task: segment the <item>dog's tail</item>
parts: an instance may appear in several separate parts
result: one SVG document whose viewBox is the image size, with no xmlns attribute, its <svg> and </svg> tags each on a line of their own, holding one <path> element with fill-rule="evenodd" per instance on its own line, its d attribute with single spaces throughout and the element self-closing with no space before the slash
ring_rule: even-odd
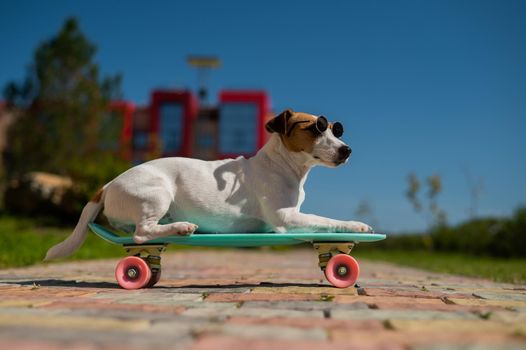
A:
<svg viewBox="0 0 526 350">
<path fill-rule="evenodd" d="M 104 191 L 109 184 L 99 190 L 91 200 L 86 205 L 83 209 L 78 222 L 72 234 L 63 241 L 49 249 L 44 260 L 45 261 L 66 257 L 70 255 L 82 246 L 85 240 L 88 232 L 88 223 L 92 222 L 97 216 L 103 206 L 104 198 Z"/>
</svg>

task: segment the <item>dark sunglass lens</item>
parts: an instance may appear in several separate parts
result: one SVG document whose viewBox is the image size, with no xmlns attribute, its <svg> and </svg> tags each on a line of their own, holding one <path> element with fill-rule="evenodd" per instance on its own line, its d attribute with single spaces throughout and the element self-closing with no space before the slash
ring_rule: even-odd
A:
<svg viewBox="0 0 526 350">
<path fill-rule="evenodd" d="M 341 123 L 337 122 L 335 122 L 332 127 L 332 131 L 334 136 L 339 138 L 340 137 L 342 136 L 344 131 L 343 126 Z"/>
<path fill-rule="evenodd" d="M 328 126 L 328 122 L 326 118 L 323 116 L 321 116 L 317 118 L 316 125 L 317 130 L 321 133 L 325 132 L 326 131 Z"/>
</svg>

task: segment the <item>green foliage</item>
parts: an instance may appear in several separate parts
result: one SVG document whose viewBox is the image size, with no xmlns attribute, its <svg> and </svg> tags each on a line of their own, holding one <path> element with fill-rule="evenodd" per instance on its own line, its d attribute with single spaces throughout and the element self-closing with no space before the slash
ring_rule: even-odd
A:
<svg viewBox="0 0 526 350">
<path fill-rule="evenodd" d="M 353 255 L 359 259 L 365 259 L 382 261 L 429 270 L 442 273 L 449 273 L 477 277 L 483 277 L 500 282 L 522 283 L 526 283 L 526 258 L 506 258 L 484 257 L 470 255 L 462 252 L 453 253 L 449 252 L 434 252 L 417 250 L 413 251 L 408 251 L 404 249 L 383 250 L 375 249 L 377 244 L 364 244 L 357 248 Z"/>
<path fill-rule="evenodd" d="M 402 234 L 398 235 L 389 235 L 387 239 L 379 242 L 375 242 L 374 247 L 370 248 L 379 249 L 384 249 L 388 250 L 395 249 L 402 249 L 410 251 L 419 250 L 424 250 L 431 251 L 433 245 L 431 237 L 429 235 L 415 234 Z M 365 249 L 368 249 L 369 245 L 366 245 Z"/>
<path fill-rule="evenodd" d="M 24 266 L 42 262 L 47 250 L 54 245 L 62 241 L 71 234 L 73 227 L 63 227 L 61 222 L 57 222 L 56 218 L 49 217 L 43 218 L 35 218 L 19 217 L 0 215 L 0 268 Z M 82 259 L 90 259 L 116 257 L 123 257 L 125 253 L 121 246 L 110 244 L 93 234 L 89 234 L 81 249 L 76 252 L 65 260 L 72 261 Z M 186 247 L 172 246 L 168 250 L 183 249 L 187 249 Z"/>
<path fill-rule="evenodd" d="M 0 268 L 22 266 L 33 264 L 42 261 L 48 248 L 62 240 L 71 233 L 71 228 L 59 228 L 55 226 L 49 226 L 43 225 L 42 221 L 37 221 L 33 219 L 25 219 L 12 217 L 0 216 L 0 246 L 2 247 L 0 255 Z M 81 251 L 74 254 L 70 259 L 84 259 L 117 256 L 123 255 L 121 247 L 110 245 L 90 234 Z"/>
<path fill-rule="evenodd" d="M 526 257 L 526 206 L 516 210 L 513 216 L 509 218 L 482 218 L 470 220 L 453 227 L 445 226 L 434 227 L 428 234 L 418 234 L 390 236 L 384 241 L 375 244 L 375 249 L 402 250 L 414 251 L 419 250 L 441 252 L 455 252 L 480 256 L 489 256 L 506 258 L 511 257 Z"/>
<path fill-rule="evenodd" d="M 441 228 L 436 230 L 432 233 L 434 249 L 441 251 L 456 251 L 479 255 L 486 255 L 502 257 L 526 257 L 526 207 L 518 209 L 511 218 L 497 219 L 488 218 L 482 219 L 474 219 L 453 228 Z"/>
<path fill-rule="evenodd" d="M 82 33 L 75 19 L 67 19 L 56 36 L 42 43 L 37 48 L 25 81 L 21 83 L 11 82 L 4 88 L 4 94 L 10 107 L 17 111 L 19 116 L 8 130 L 8 147 L 5 161 L 6 179 L 19 181 L 30 171 L 41 171 L 70 177 L 74 184 L 73 188 L 66 194 L 60 207 L 62 214 L 76 216 L 89 198 L 101 186 L 127 168 L 129 164 L 119 159 L 114 150 L 101 150 L 101 127 L 110 99 L 120 97 L 120 76 L 100 78 L 98 65 L 92 61 L 97 49 Z"/>
<path fill-rule="evenodd" d="M 495 244 L 495 233 L 502 228 L 502 220 L 486 218 L 474 219 L 461 224 L 455 227 L 441 227 L 434 230 L 431 235 L 433 242 L 433 249 L 440 251 L 463 251 L 471 254 L 482 255 L 491 255 L 492 251 L 492 245 Z"/>
<path fill-rule="evenodd" d="M 522 207 L 517 209 L 512 219 L 510 220 L 505 220 L 503 224 L 495 233 L 494 245 L 492 247 L 492 253 L 496 256 L 509 256 L 526 257 L 526 207 Z"/>
<path fill-rule="evenodd" d="M 96 161 L 86 161 L 80 158 L 72 159 L 70 163 L 70 176 L 75 179 L 73 187 L 66 193 L 62 201 L 62 207 L 65 214 L 73 218 L 78 218 L 78 214 L 82 209 L 87 201 L 105 184 L 110 180 L 116 177 L 123 172 L 129 167 L 128 163 L 109 154 L 101 154 Z"/>
<path fill-rule="evenodd" d="M 99 66 L 92 61 L 97 48 L 83 35 L 75 19 L 68 19 L 56 36 L 44 42 L 36 49 L 33 61 L 24 82 L 19 84 L 12 82 L 5 87 L 4 94 L 10 106 L 20 111 L 20 115 L 8 131 L 9 146 L 6 167 L 8 178 L 16 178 L 30 171 L 43 171 L 63 175 L 73 175 L 74 159 L 83 159 L 85 163 L 97 161 L 101 152 L 97 147 L 98 127 L 100 120 L 107 107 L 110 98 L 118 94 L 120 77 L 99 78 Z"/>
</svg>

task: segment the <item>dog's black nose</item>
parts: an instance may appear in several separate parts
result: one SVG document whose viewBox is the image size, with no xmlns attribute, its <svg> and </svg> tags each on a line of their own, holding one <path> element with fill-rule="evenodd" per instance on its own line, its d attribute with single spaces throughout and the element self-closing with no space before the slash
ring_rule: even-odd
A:
<svg viewBox="0 0 526 350">
<path fill-rule="evenodd" d="M 338 150 L 339 157 L 342 159 L 347 159 L 350 155 L 352 153 L 352 149 L 349 147 L 345 145 L 343 146 L 341 146 Z"/>
</svg>

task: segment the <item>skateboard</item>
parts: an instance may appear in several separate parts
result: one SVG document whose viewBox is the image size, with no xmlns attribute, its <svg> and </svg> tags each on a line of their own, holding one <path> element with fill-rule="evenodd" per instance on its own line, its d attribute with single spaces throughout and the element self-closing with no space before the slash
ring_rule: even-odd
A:
<svg viewBox="0 0 526 350">
<path fill-rule="evenodd" d="M 130 236 L 121 236 L 103 226 L 90 222 L 89 227 L 96 235 L 113 244 L 122 245 L 128 255 L 117 264 L 115 271 L 115 276 L 118 283 L 123 289 L 136 289 L 153 287 L 159 280 L 161 276 L 161 254 L 169 244 L 192 246 L 221 247 L 255 247 L 285 245 L 295 245 L 305 243 L 311 243 L 318 254 L 320 267 L 329 283 L 338 288 L 344 288 L 354 285 L 358 278 L 360 269 L 357 261 L 350 254 L 355 245 L 361 242 L 373 242 L 385 239 L 387 235 L 375 233 L 237 233 L 205 234 L 195 233 L 189 236 L 172 236 L 154 239 L 142 244 L 136 244 Z"/>
</svg>

